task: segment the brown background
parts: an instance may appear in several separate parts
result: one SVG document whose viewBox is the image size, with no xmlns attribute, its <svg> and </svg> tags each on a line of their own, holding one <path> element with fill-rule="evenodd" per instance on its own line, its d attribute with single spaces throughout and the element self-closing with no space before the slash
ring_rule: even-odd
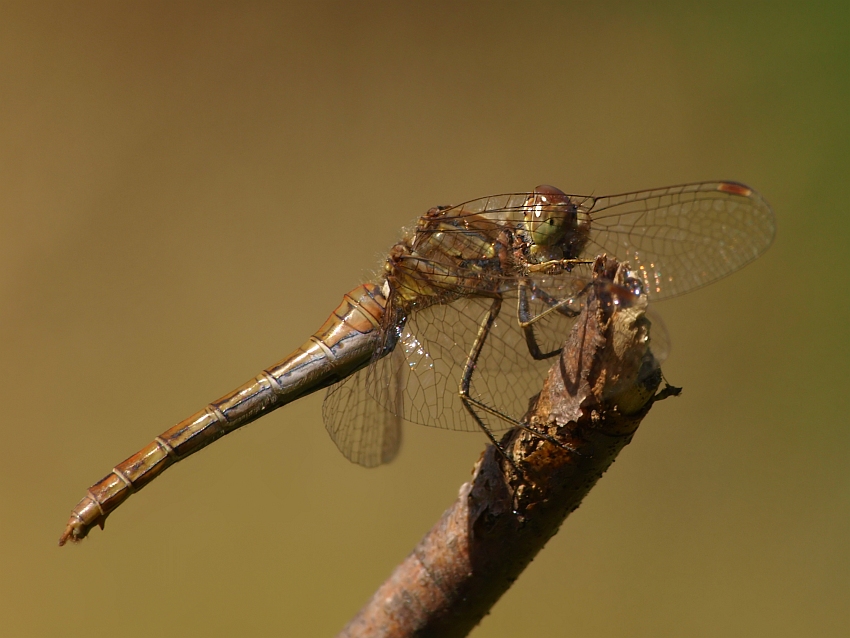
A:
<svg viewBox="0 0 850 638">
<path fill-rule="evenodd" d="M 713 178 L 741 179 L 762 191 L 777 211 L 779 233 L 775 246 L 756 264 L 712 287 L 658 306 L 675 344 L 665 374 L 686 393 L 655 407 L 633 444 L 477 631 L 474 636 L 846 636 L 850 629 L 850 428 L 848 421 L 847 181 L 850 152 L 848 11 L 812 2 L 741 7 L 739 3 L 562 3 L 381 5 L 368 3 L 0 3 L 0 300 L 2 411 L 0 623 L 8 636 L 332 635 L 351 616 L 452 500 L 485 443 L 483 437 L 410 426 L 400 459 L 371 472 L 345 462 L 322 429 L 319 395 L 298 401 L 180 465 L 130 501 L 80 547 L 55 547 L 67 515 L 88 485 L 167 427 L 276 361 L 318 327 L 346 290 L 371 277 L 401 227 L 432 206 L 551 182 L 570 192 L 598 194 Z"/>
</svg>

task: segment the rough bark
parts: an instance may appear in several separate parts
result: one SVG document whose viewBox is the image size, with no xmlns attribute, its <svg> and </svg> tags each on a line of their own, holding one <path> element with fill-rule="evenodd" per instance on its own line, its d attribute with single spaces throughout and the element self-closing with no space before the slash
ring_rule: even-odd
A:
<svg viewBox="0 0 850 638">
<path fill-rule="evenodd" d="M 525 419 L 528 427 L 547 434 L 550 441 L 521 427 L 510 431 L 501 442 L 511 462 L 490 445 L 477 464 L 471 481 L 463 485 L 456 501 L 338 636 L 398 638 L 433 636 L 447 637 L 464 636 L 475 627 L 581 501 L 631 439 L 653 402 L 676 391 L 656 392 L 662 377 L 649 349 L 649 323 L 644 314 L 646 300 L 627 291 L 621 269 L 614 260 L 599 259 L 594 267 L 594 284 L 584 308 Z"/>
</svg>

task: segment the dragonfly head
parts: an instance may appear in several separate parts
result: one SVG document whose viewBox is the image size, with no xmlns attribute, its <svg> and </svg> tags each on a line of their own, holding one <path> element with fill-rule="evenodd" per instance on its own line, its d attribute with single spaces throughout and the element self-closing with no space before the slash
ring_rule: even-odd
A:
<svg viewBox="0 0 850 638">
<path fill-rule="evenodd" d="M 571 197 L 554 186 L 542 185 L 534 189 L 527 199 L 523 208 L 523 224 L 527 238 L 530 242 L 529 255 L 532 261 L 539 262 L 576 257 L 584 243 L 587 232 L 579 221 L 577 208 Z"/>
</svg>

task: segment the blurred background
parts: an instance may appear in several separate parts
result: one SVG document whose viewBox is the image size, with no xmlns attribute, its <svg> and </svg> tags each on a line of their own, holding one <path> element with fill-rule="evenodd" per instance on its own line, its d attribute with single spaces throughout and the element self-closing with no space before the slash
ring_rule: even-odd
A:
<svg viewBox="0 0 850 638">
<path fill-rule="evenodd" d="M 279 410 L 172 469 L 116 512 L 79 547 L 55 547 L 68 515 L 90 484 L 164 430 L 284 356 L 317 328 L 350 288 L 371 278 L 402 228 L 431 206 L 552 183 L 569 192 L 602 194 L 708 179 L 738 179 L 762 191 L 778 215 L 778 240 L 762 259 L 726 280 L 655 308 L 665 319 L 674 347 L 664 373 L 685 394 L 655 406 L 632 443 L 473 636 L 847 636 L 850 632 L 850 429 L 848 422 L 847 186 L 850 162 L 850 10 L 846 3 L 603 2 L 369 3 L 154 2 L 2 3 L 0 9 L 0 303 L 3 458 L 0 491 L 7 512 L 0 533 L 0 618 L 5 636 L 79 636 L 119 630 L 125 636 L 334 635 L 452 502 L 486 442 L 483 436 L 408 426 L 401 456 L 390 466 L 367 471 L 343 459 L 321 426 L 321 394 Z"/>
</svg>

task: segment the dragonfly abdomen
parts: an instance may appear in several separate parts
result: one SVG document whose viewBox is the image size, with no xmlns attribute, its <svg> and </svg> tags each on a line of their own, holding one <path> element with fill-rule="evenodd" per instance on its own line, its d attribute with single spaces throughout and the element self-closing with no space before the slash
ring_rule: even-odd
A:
<svg viewBox="0 0 850 638">
<path fill-rule="evenodd" d="M 163 433 L 141 450 L 115 467 L 107 476 L 92 486 L 74 510 L 59 543 L 81 540 L 95 524 L 103 527 L 106 517 L 131 495 L 149 483 L 171 465 L 202 449 L 217 439 L 300 397 L 326 387 L 370 363 L 388 300 L 376 284 L 363 284 L 346 294 L 342 302 L 319 330 L 300 347 L 278 363 L 263 371 L 253 379 Z"/>
</svg>

